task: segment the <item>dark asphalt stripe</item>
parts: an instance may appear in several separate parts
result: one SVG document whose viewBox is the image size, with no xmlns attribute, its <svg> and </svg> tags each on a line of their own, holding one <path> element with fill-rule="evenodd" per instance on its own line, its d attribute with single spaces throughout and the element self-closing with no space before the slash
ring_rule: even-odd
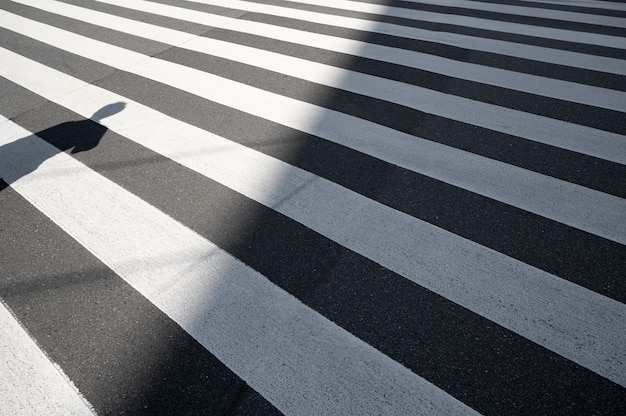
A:
<svg viewBox="0 0 626 416">
<path fill-rule="evenodd" d="M 98 84 L 103 87 L 154 108 L 169 115 L 227 138 L 333 181 L 377 201 L 503 253 L 615 299 L 626 302 L 626 287 L 623 280 L 626 264 L 621 245 L 559 223 L 390 164 L 347 148 L 199 98 L 129 74 L 118 73 Z M 157 99 L 150 97 L 154 91 L 162 91 Z M 144 85 L 142 89 L 128 91 L 134 85 Z M 537 149 L 530 154 L 540 155 L 543 149 Z M 222 123 L 230 119 L 238 123 Z"/>
<path fill-rule="evenodd" d="M 457 34 L 538 46 L 561 50 L 622 59 L 626 59 L 626 51 L 614 48 L 571 42 L 500 32 L 450 25 L 445 25 L 437 23 L 418 22 L 410 26 L 436 32 L 443 31 Z M 346 38 L 361 39 L 369 37 L 371 33 L 362 33 L 352 29 L 348 29 L 280 17 L 253 13 L 242 15 L 242 19 L 270 24 Z M 376 42 L 370 41 L 388 46 L 400 47 L 393 37 L 377 34 Z M 408 40 L 414 43 L 415 40 Z"/>
<path fill-rule="evenodd" d="M 21 12 L 26 16 L 59 27 L 71 27 L 84 35 L 90 35 L 95 38 L 148 55 L 163 51 L 159 58 L 192 67 L 286 96 L 324 106 L 411 134 L 448 145 L 614 195 L 622 197 L 626 196 L 626 183 L 613 179 L 626 176 L 625 166 L 497 132 L 417 111 L 395 104 L 315 84 L 250 66 L 218 58 L 167 46 L 50 14 L 32 9 Z M 511 97 L 519 102 L 514 106 L 522 110 L 534 107 L 540 107 L 553 115 L 571 114 L 568 118 L 578 118 L 577 122 L 608 130 L 624 132 L 623 114 L 616 112 L 523 93 L 518 93 L 503 89 L 446 77 L 438 79 L 446 93 L 462 93 L 466 96 L 481 95 L 488 101 L 503 101 L 499 97 Z M 344 68 L 351 69 L 350 60 L 340 54 L 329 54 L 326 63 L 342 62 Z M 261 48 L 274 42 L 267 41 L 254 46 Z M 228 41 L 238 41 L 238 37 L 233 38 L 217 36 Z M 385 67 L 370 61 L 370 68 Z M 8 32 L 7 39 L 20 36 Z M 388 70 L 400 67 L 389 64 Z M 405 78 L 415 71 L 407 70 Z M 397 78 L 401 77 L 402 71 L 396 71 Z"/>
<path fill-rule="evenodd" d="M 105 88 L 154 108 L 164 113 L 329 179 L 370 198 L 459 235 L 622 302 L 626 301 L 626 291 L 623 279 L 626 268 L 622 245 L 539 216 L 392 165 L 344 147 L 199 98 L 159 83 L 118 71 L 96 83 Z M 21 47 L 32 45 L 40 57 L 28 56 L 45 64 L 78 76 L 94 63 L 50 47 L 44 52 L 35 41 L 19 37 Z M 528 147 L 529 158 L 538 158 L 552 148 Z M 585 174 L 592 172 L 595 166 L 587 160 L 587 164 L 570 165 L 567 169 L 579 169 Z M 560 161 L 564 154 L 548 153 L 546 161 L 550 161 L 550 156 Z M 620 176 L 607 175 L 604 180 L 614 184 Z M 441 135 L 441 129 L 447 126 L 433 125 L 433 134 Z M 509 142 L 504 142 L 513 148 L 512 153 L 523 151 Z M 381 175 L 364 175 L 363 172 L 381 172 Z M 237 123 L 224 123 L 223 120 L 237 120 Z M 461 129 L 459 141 L 467 130 Z"/>
<path fill-rule="evenodd" d="M 432 30 L 436 32 L 441 31 L 472 36 L 509 41 L 519 43 L 546 47 L 615 58 L 626 59 L 626 51 L 620 49 L 570 42 L 561 41 L 529 36 L 518 35 L 467 27 L 427 22 L 410 21 L 410 27 Z M 413 39 L 399 39 L 393 36 L 375 36 L 371 33 L 344 28 L 271 15 L 249 12 L 243 12 L 240 18 L 253 21 L 329 35 L 354 39 L 366 39 L 370 42 L 396 47 L 405 48 L 407 44 L 416 43 Z M 191 2 L 181 2 L 177 0 L 154 0 L 156 2 L 199 11 L 211 12 L 215 10 L 214 6 Z M 381 17 L 377 15 L 375 21 L 381 21 Z M 398 46 L 398 39 L 400 44 L 405 46 Z"/>
<path fill-rule="evenodd" d="M 96 148 L 73 155 L 79 160 L 215 243 L 314 309 L 379 350 L 484 414 L 597 413 L 608 410 L 616 411 L 626 405 L 620 394 L 623 388 L 397 275 L 369 260 L 323 237 L 300 224 L 229 189 L 109 131 Z M 36 113 L 19 116 L 15 122 L 39 134 L 58 147 L 67 149 L 73 133 L 53 127 L 81 117 L 51 103 L 38 108 Z"/>
<path fill-rule="evenodd" d="M 57 0 L 62 2 L 111 14 L 115 14 L 136 20 L 178 30 L 193 32 L 193 28 L 201 28 L 202 32 L 212 29 L 211 27 L 170 17 L 160 16 L 147 13 L 96 1 L 87 2 L 80 0 Z M 204 5 L 204 11 L 213 14 L 228 17 L 240 17 L 243 12 L 223 7 Z M 192 8 L 197 3 L 193 3 L 179 0 L 175 0 L 170 2 L 159 2 L 165 4 L 170 4 L 177 7 L 186 8 Z"/>
<path fill-rule="evenodd" d="M 372 38 L 389 39 L 396 47 L 468 62 L 546 77 L 619 90 L 626 91 L 626 77 L 616 75 L 546 63 L 476 51 L 430 42 L 414 41 L 382 35 L 370 34 Z M 307 47 L 256 36 L 198 25 L 184 21 L 99 3 L 84 4 L 79 0 L 64 0 L 64 2 L 108 13 L 178 30 L 255 47 L 319 62 L 323 56 L 342 55 L 325 50 Z M 415 79 L 420 79 L 424 71 L 413 70 L 403 67 L 399 72 L 403 82 L 413 83 Z M 358 71 L 357 65 L 359 61 L 375 63 L 392 76 L 395 71 L 388 68 L 398 66 L 365 59 L 358 59 L 351 56 L 350 60 L 354 61 L 353 67 Z M 212 12 L 231 17 L 237 17 L 237 13 L 230 10 L 212 10 Z M 325 62 L 340 67 L 340 63 Z M 365 67 L 374 67 L 366 62 Z"/>
<path fill-rule="evenodd" d="M 345 38 L 358 40 L 374 44 L 436 55 L 460 61 L 525 73 L 579 83 L 626 90 L 625 77 L 578 68 L 564 67 L 560 65 L 486 52 L 468 49 L 426 41 L 411 40 L 382 34 L 358 32 L 360 33 L 351 32 L 335 33 L 331 35 Z"/>
<path fill-rule="evenodd" d="M 284 42 L 270 40 L 248 35 L 219 30 L 205 33 L 207 37 L 258 48 L 350 70 L 410 84 L 474 100 L 583 125 L 622 134 L 626 133 L 626 127 L 623 122 L 624 114 L 619 112 L 513 90 L 460 79 L 435 73 L 365 58 L 361 58 L 299 45 L 295 47 Z M 197 53 L 180 51 L 178 55 L 188 54 L 192 56 L 185 61 L 197 62 L 195 68 L 207 71 L 213 68 L 204 61 L 215 59 Z M 626 77 L 610 77 L 612 82 L 604 87 L 618 90 L 622 89 L 626 90 Z M 247 76 L 239 82 L 249 83 L 253 80 L 266 77 L 263 73 L 263 77 L 255 76 Z M 384 125 L 384 120 L 371 120 Z M 228 73 L 216 73 L 224 77 L 228 77 Z M 168 53 L 158 57 L 167 59 Z M 299 86 L 294 91 L 303 90 Z M 378 108 L 385 103 L 377 103 Z M 294 79 L 294 83 L 303 82 Z"/>
<path fill-rule="evenodd" d="M 471 27 L 473 18 L 485 19 L 489 20 L 568 30 L 617 36 L 626 36 L 626 29 L 622 28 L 547 18 L 516 15 L 511 13 L 507 13 L 479 10 L 468 8 L 408 2 L 392 0 L 381 3 L 386 6 L 401 9 L 431 12 L 457 16 L 467 17 L 467 26 L 458 27 Z M 411 19 L 350 11 L 339 8 L 318 6 L 301 3 L 296 3 L 280 0 L 246 0 L 255 3 L 272 5 L 329 14 L 382 22 L 410 27 L 420 27 L 428 22 Z M 441 23 L 436 26 L 441 27 Z"/>
<path fill-rule="evenodd" d="M 589 2 L 584 6 L 577 6 L 575 2 L 565 3 L 560 4 L 556 2 L 548 2 L 544 3 L 538 2 L 529 2 L 517 0 L 480 0 L 481 2 L 499 4 L 504 4 L 525 7 L 546 9 L 568 11 L 582 13 L 601 15 L 620 17 L 626 17 L 626 11 L 604 9 L 599 7 L 589 7 Z M 614 2 L 619 4 L 623 0 L 618 0 Z M 365 1 L 369 2 L 369 0 L 359 0 L 361 1 Z M 607 2 L 611 2 L 611 0 L 606 0 Z"/>
<path fill-rule="evenodd" d="M 620 59 L 626 59 L 626 50 L 620 49 L 544 38 L 527 35 L 522 35 L 457 26 L 426 22 L 417 22 L 410 26 L 436 32 L 444 31 L 457 34 L 538 46 L 561 50 Z M 418 42 L 417 40 L 399 38 L 392 36 L 376 33 L 365 32 L 305 21 L 255 13 L 247 13 L 240 18 L 247 20 L 329 35 L 360 40 L 368 39 L 367 42 L 406 49 L 411 48 L 407 44 Z"/>
<path fill-rule="evenodd" d="M 332 58 L 327 64 L 407 83 L 450 94 L 582 125 L 626 135 L 626 126 L 623 122 L 624 113 L 512 90 L 459 79 L 391 64 L 364 59 L 355 59 L 339 53 L 328 53 Z M 175 48 L 162 55 L 157 54 L 170 46 L 154 42 L 154 45 L 142 38 L 105 29 L 55 15 L 34 10 L 25 16 L 54 26 L 151 56 L 155 56 L 241 82 L 246 84 L 255 85 L 260 80 L 271 78 L 281 80 L 273 84 L 281 88 L 259 87 L 304 101 L 312 94 L 302 94 L 311 83 L 258 68 Z M 362 117 L 383 125 L 410 133 L 415 126 L 405 126 L 407 120 L 430 118 L 428 114 L 411 110 L 379 100 L 373 100 L 351 93 L 338 91 L 332 88 L 315 85 L 315 90 L 327 90 L 329 94 L 345 96 L 348 102 L 359 101 L 359 105 L 351 109 L 344 106 L 335 109 Z M 238 43 L 239 36 L 231 32 L 216 30 L 207 32 L 208 36 L 229 42 Z M 308 48 L 311 54 L 302 58 L 316 61 L 317 51 Z M 277 44 L 266 39 L 254 47 L 267 50 L 266 43 Z M 361 114 L 352 112 L 375 107 L 377 111 Z M 397 114 L 396 120 L 391 120 L 387 114 Z M 289 55 L 288 51 L 276 51 Z"/>
<path fill-rule="evenodd" d="M 58 14 L 51 13 L 35 8 L 28 6 L 23 6 L 18 3 L 11 3 L 3 8 L 8 11 L 30 19 L 90 38 L 99 40 L 113 45 L 138 52 L 149 56 L 153 56 L 171 47 L 170 45 L 144 38 L 115 31 L 102 27 L 83 22 L 79 20 L 68 18 Z M 183 27 L 182 30 L 195 34 L 201 34 L 206 30 L 201 26 L 190 24 L 190 27 Z M 140 20 L 143 16 L 123 16 L 129 18 L 136 18 Z M 80 2 L 74 2 L 81 6 Z M 185 25 L 181 21 L 180 26 Z"/>
<path fill-rule="evenodd" d="M 397 130 L 468 151 L 614 195 L 626 198 L 626 182 L 614 180 L 620 177 L 626 177 L 626 166 L 490 130 L 418 111 L 399 105 L 328 87 L 322 86 L 283 75 L 226 60 L 175 48 L 171 48 L 158 56 L 159 58 L 208 72 L 249 85 L 359 117 Z M 547 109 L 552 104 L 558 112 L 576 109 L 575 114 L 579 115 L 578 124 L 585 124 L 582 119 L 589 122 L 588 115 L 597 119 L 590 126 L 620 133 L 626 133 L 623 113 L 595 109 L 583 115 L 590 107 L 552 99 L 540 98 L 528 94 L 510 92 L 512 99 L 525 99 L 525 105 L 514 106 L 521 109 L 535 105 L 540 108 L 542 102 Z M 506 95 L 511 91 L 483 86 L 482 93 L 491 90 L 491 98 Z M 470 83 L 455 81 L 456 86 L 443 85 L 449 89 L 446 93 L 457 93 Z"/>
<path fill-rule="evenodd" d="M 436 120 L 461 124 L 466 130 L 476 127 L 471 125 L 419 111 L 397 104 L 330 87 L 324 86 L 249 65 L 178 48 L 171 48 L 156 56 L 161 59 L 187 66 L 295 99 L 321 105 L 414 135 L 421 135 L 415 130 L 422 124 L 429 124 Z M 386 65 L 369 61 L 369 68 L 379 68 L 370 72 L 382 78 L 389 74 L 399 81 L 412 80 L 414 85 L 481 102 L 497 105 L 504 108 L 508 108 L 620 134 L 626 134 L 626 126 L 622 112 L 516 91 L 421 71 L 417 71 L 393 65 Z M 349 56 L 337 57 L 345 69 L 354 70 Z M 357 71 L 362 67 L 363 60 L 355 60 Z M 492 132 L 485 128 L 477 127 L 486 136 Z M 330 96 L 335 98 L 330 107 L 327 103 Z"/>
<path fill-rule="evenodd" d="M 0 296 L 49 357 L 58 364 L 100 415 L 187 415 L 210 414 L 216 415 L 237 414 L 282 414 L 227 368 L 181 328 L 40 212 L 0 180 L 0 224 L 5 244 L 0 244 L 0 255 L 4 260 L 1 273 Z"/>
</svg>

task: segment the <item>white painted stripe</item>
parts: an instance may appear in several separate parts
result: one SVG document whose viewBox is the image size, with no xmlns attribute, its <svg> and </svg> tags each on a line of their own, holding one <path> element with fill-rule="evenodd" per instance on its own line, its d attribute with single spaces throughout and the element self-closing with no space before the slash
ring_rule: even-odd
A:
<svg viewBox="0 0 626 416">
<path fill-rule="evenodd" d="M 0 56 L 16 73 L 7 77 L 87 118 L 105 104 L 122 100 L 128 103 L 125 110 L 102 121 L 107 127 L 130 139 L 285 215 L 397 273 L 525 337 L 618 383 L 625 384 L 626 307 L 622 304 L 455 235 L 373 201 L 327 180 L 200 129 L 181 122 L 121 96 L 72 78 L 26 59 L 0 50 Z M 431 156 L 429 148 L 412 153 L 410 148 L 408 154 Z M 503 164 L 498 180 L 510 175 Z M 37 79 L 47 79 L 46 83 L 38 84 Z M 601 210 L 603 201 L 595 201 Z M 550 195 L 552 187 L 541 196 Z M 581 195 L 581 200 L 594 197 Z"/>
<path fill-rule="evenodd" d="M 385 47 L 358 41 L 254 22 L 240 20 L 142 0 L 95 0 L 100 2 L 150 13 L 179 19 L 232 31 L 244 33 L 345 53 L 351 53 L 377 60 L 394 59 L 401 61 L 390 61 L 414 67 L 416 61 L 412 52 L 396 48 Z M 626 61 L 618 59 L 515 43 L 441 32 L 421 31 L 421 35 L 414 39 L 421 40 L 492 53 L 591 70 L 621 75 L 626 75 Z M 429 56 L 422 54 L 416 59 L 423 59 Z"/>
<path fill-rule="evenodd" d="M 0 396 L 2 400 L 0 411 L 3 415 L 37 416 L 44 415 L 56 416 L 81 415 L 94 415 L 90 405 L 80 394 L 58 366 L 48 359 L 0 300 Z M 0 158 L 6 157 L 0 153 Z"/>
<path fill-rule="evenodd" d="M 395 164 L 509 204 L 621 243 L 626 243 L 626 203 L 623 199 L 478 156 L 394 130 L 348 115 L 258 89 L 173 63 L 153 58 L 28 20 L 16 15 L 8 14 L 0 17 L 0 25 L 17 30 L 26 35 L 123 70 L 157 81 L 222 104 L 347 146 Z M 581 137 L 581 132 L 594 130 L 575 125 L 580 130 L 568 131 L 572 136 L 562 138 L 574 142 L 579 137 L 579 147 L 585 146 L 585 153 L 624 163 L 626 159 L 626 143 L 624 136 L 607 134 L 590 142 L 590 137 Z M 13 77 L 11 66 L 1 68 Z M 543 133 L 558 135 L 564 131 L 549 131 Z M 550 200 L 543 197 L 547 194 L 551 195 Z"/>
<path fill-rule="evenodd" d="M 183 48 L 251 65 L 309 81 L 385 100 L 428 112 L 434 102 L 444 99 L 436 115 L 454 118 L 454 110 L 463 117 L 468 115 L 467 107 L 474 108 L 477 104 L 466 99 L 460 109 L 456 104 L 460 101 L 448 102 L 449 94 L 433 94 L 431 90 L 381 78 L 250 47 L 193 35 L 186 33 L 75 6 L 53 0 L 13 0 L 19 3 L 93 24 Z M 415 54 L 414 67 L 473 81 L 553 98 L 619 111 L 626 112 L 626 92 L 613 90 L 471 64 L 425 54 L 425 61 Z M 486 110 L 485 116 L 499 125 Z M 354 82 L 346 83 L 347 78 Z M 488 109 L 495 108 L 488 104 Z"/>
<path fill-rule="evenodd" d="M 417 163 L 414 155 L 407 156 L 407 147 L 435 146 L 438 152 L 460 154 L 455 150 L 351 116 L 252 87 L 184 66 L 150 57 L 81 36 L 11 14 L 0 16 L 0 25 L 28 36 L 79 55 L 180 89 L 222 104 L 356 149 L 415 171 L 426 173 L 424 167 L 431 165 L 434 155 L 428 153 L 428 160 Z M 500 131 L 518 136 L 619 163 L 626 164 L 626 140 L 625 136 L 495 106 L 498 111 L 485 112 L 476 101 L 465 100 L 466 115 L 456 114 L 463 121 L 473 120 Z M 623 241 L 623 229 L 626 225 L 613 228 L 624 219 L 614 213 L 621 211 L 621 202 L 608 203 L 611 196 L 602 194 L 609 207 L 620 207 L 618 211 L 600 213 L 597 208 L 579 211 L 581 205 L 571 202 L 570 207 L 556 207 L 539 201 L 546 190 L 546 180 L 531 181 L 532 185 L 522 186 L 518 183 L 506 183 L 512 186 L 500 196 L 488 190 L 499 187 L 482 175 L 475 185 L 469 185 L 466 179 L 457 178 L 453 180 L 450 173 L 432 176 L 445 181 L 608 238 Z M 448 96 L 432 104 L 429 112 L 451 112 L 446 103 L 456 104 L 455 96 Z M 455 166 L 453 157 L 442 166 Z M 561 181 L 556 181 L 553 191 L 562 188 Z M 342 86 L 359 80 L 345 79 Z M 527 201 L 530 195 L 538 196 L 536 201 Z M 406 95 L 396 87 L 395 91 L 401 97 Z M 387 138 L 383 147 L 380 142 L 379 137 Z M 484 158 L 479 158 L 479 165 L 485 166 Z M 494 123 L 504 124 L 507 128 L 499 128 Z M 493 116 L 495 120 L 486 119 L 485 114 Z M 493 172 L 493 177 L 502 176 Z M 395 158 L 387 156 L 396 153 Z M 499 183 L 507 182 L 497 178 Z M 467 172 L 467 167 L 459 169 Z"/>
<path fill-rule="evenodd" d="M 418 414 L 476 414 L 472 409 L 318 314 L 253 270 L 200 236 L 135 196 L 3 117 L 0 121 L 1 138 L 0 175 L 10 182 L 12 187 L 165 313 L 264 397 L 286 414 L 315 416 L 323 414 L 352 415 L 377 414 L 395 415 Z M 25 173 L 23 167 L 39 163 L 35 171 Z"/>
<path fill-rule="evenodd" d="M 457 0 L 404 0 L 411 3 L 434 5 L 439 6 L 465 8 L 463 9 L 477 10 L 521 16 L 534 17 L 556 20 L 616 27 L 621 28 L 626 27 L 626 19 L 618 17 L 585 13 L 539 8 L 535 8 L 477 1 Z M 370 3 L 362 3 L 355 1 L 303 0 L 290 0 L 301 3 L 321 5 L 349 10 L 361 11 L 371 13 L 377 13 Z M 403 17 L 401 13 L 406 9 L 387 7 L 387 10 L 395 9 L 383 14 L 386 14 Z"/>
<path fill-rule="evenodd" d="M 544 38 L 549 39 L 622 49 L 626 49 L 626 39 L 616 36 L 537 26 L 447 14 L 424 11 L 415 11 L 408 9 L 400 9 L 398 13 L 412 19 L 444 24 L 449 24 L 477 29 Z M 423 30 L 406 26 L 309 11 L 238 0 L 231 0 L 225 4 L 223 0 L 184 0 L 190 2 L 218 6 L 244 11 L 262 13 L 323 24 L 410 38 L 415 38 Z M 379 14 L 387 14 L 388 9 L 379 10 Z M 392 8 L 389 13 L 394 16 Z"/>
</svg>

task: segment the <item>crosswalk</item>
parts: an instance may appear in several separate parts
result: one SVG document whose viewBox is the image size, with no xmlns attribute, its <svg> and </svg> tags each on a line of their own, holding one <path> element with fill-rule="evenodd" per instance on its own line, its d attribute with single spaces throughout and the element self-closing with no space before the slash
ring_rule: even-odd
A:
<svg viewBox="0 0 626 416">
<path fill-rule="evenodd" d="M 467 0 L 0 0 L 0 387 L 0 415 L 196 415 L 245 415 L 624 414 L 626 404 L 626 5 L 611 1 Z"/>
</svg>

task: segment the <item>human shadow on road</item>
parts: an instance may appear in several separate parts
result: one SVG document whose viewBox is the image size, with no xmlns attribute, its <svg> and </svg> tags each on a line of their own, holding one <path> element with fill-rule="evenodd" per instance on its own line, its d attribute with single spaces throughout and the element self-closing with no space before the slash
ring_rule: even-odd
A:
<svg viewBox="0 0 626 416">
<path fill-rule="evenodd" d="M 62 151 L 75 154 L 93 149 L 97 146 L 108 129 L 99 123 L 103 119 L 118 113 L 124 109 L 126 104 L 122 102 L 117 102 L 105 106 L 98 110 L 88 119 L 65 122 L 0 146 L 0 177 L 9 184 L 34 171 L 46 160 Z M 44 140 L 56 148 L 52 148 L 43 144 L 40 139 Z"/>
</svg>

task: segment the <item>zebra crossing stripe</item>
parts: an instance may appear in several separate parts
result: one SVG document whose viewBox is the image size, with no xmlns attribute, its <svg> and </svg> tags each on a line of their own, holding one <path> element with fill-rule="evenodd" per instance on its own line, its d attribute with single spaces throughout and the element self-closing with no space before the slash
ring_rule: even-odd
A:
<svg viewBox="0 0 626 416">
<path fill-rule="evenodd" d="M 626 333 L 626 311 L 623 304 L 575 285 L 377 203 L 323 179 L 196 128 L 177 121 L 117 95 L 82 82 L 11 53 L 5 52 L 0 55 L 13 68 L 30 68 L 17 74 L 1 74 L 87 117 L 104 104 L 115 101 L 129 102 L 126 111 L 102 121 L 106 126 L 121 134 L 294 219 L 411 280 L 432 290 L 620 384 L 624 384 L 619 363 L 624 361 L 621 334 Z M 47 79 L 47 84 L 37 86 L 37 79 Z M 454 258 L 449 258 L 448 252 L 458 253 Z M 65 86 L 65 91 L 56 90 L 60 84 Z M 368 224 L 367 231 L 362 228 L 363 222 Z"/>
<path fill-rule="evenodd" d="M 0 28 L 7 40 L 0 50 L 0 104 L 11 102 L 0 117 L 0 198 L 9 219 L 2 222 L 14 240 L 34 222 L 19 209 L 28 206 L 44 224 L 23 242 L 34 250 L 48 251 L 36 232 L 49 227 L 79 248 L 114 280 L 147 305 L 147 314 L 157 314 L 156 325 L 171 326 L 202 344 L 184 356 L 197 359 L 206 353 L 246 389 L 287 414 L 468 414 L 545 413 L 575 409 L 583 413 L 619 413 L 626 405 L 621 395 L 626 384 L 626 309 L 617 279 L 624 264 L 620 255 L 626 241 L 626 199 L 410 135 L 346 113 L 271 92 L 289 90 L 295 83 L 274 90 L 275 79 L 259 67 L 315 83 L 378 99 L 382 97 L 419 110 L 421 103 L 410 96 L 423 95 L 453 108 L 459 119 L 482 103 L 417 87 L 406 91 L 388 80 L 133 21 L 55 1 L 18 0 L 26 9 L 0 13 Z M 428 223 L 417 210 L 400 212 L 398 191 L 384 197 L 332 175 L 321 169 L 262 149 L 268 138 L 252 143 L 213 123 L 202 124 L 182 113 L 179 101 L 241 118 L 237 135 L 253 124 L 306 133 L 330 149 L 349 147 L 341 157 L 378 158 L 371 166 L 381 167 L 390 182 L 403 167 L 444 182 L 429 188 L 453 195 L 468 194 L 466 209 L 486 211 L 464 221 L 480 221 L 501 208 L 505 225 L 527 221 L 538 232 L 569 236 L 576 254 L 602 253 L 610 279 L 593 270 L 593 260 L 581 259 L 581 268 L 545 265 L 541 256 L 520 257 L 472 235 L 465 238 Z M 51 302 L 37 313 L 23 312 L 32 305 L 14 289 L 19 276 L 2 286 L 0 305 L 0 357 L 0 396 L 10 399 L 0 404 L 0 414 L 94 414 L 92 407 L 48 354 L 61 338 L 29 333 L 28 323 L 43 322 L 54 331 L 73 320 L 70 312 L 45 321 L 43 313 L 64 304 Z M 483 106 L 475 115 L 507 113 L 493 125 L 505 123 L 518 113 L 530 124 L 546 119 L 555 129 L 517 126 L 518 142 L 545 141 L 537 135 L 561 134 L 555 153 L 593 164 L 591 155 L 602 158 L 594 173 L 626 164 L 625 136 L 495 106 Z M 201 23 L 277 39 L 315 42 L 354 56 L 386 54 L 395 64 L 421 55 L 360 42 L 141 1 L 102 0 L 107 3 L 156 11 L 170 17 Z M 528 78 L 543 83 L 538 94 L 575 102 L 575 91 L 558 90 L 570 84 L 589 95 L 577 100 L 624 112 L 623 92 L 601 93 L 605 89 L 540 77 Z M 520 44 L 509 56 L 534 54 L 549 62 L 566 62 L 626 75 L 622 60 Z M 80 126 L 108 133 L 102 145 L 75 155 L 66 154 L 58 127 L 81 115 Z M 265 74 L 268 91 L 201 71 L 203 60 L 181 48 L 221 56 L 248 77 Z M 180 60 L 165 53 L 161 59 L 112 45 L 133 43 L 134 35 L 179 46 Z M 317 22 L 326 14 L 235 0 L 227 5 Z M 354 1 L 294 0 L 302 4 L 393 14 L 395 9 Z M 435 42 L 465 42 L 506 51 L 516 43 L 441 33 Z M 396 26 L 359 19 L 338 18 L 335 23 L 376 33 Z M 69 16 L 104 42 L 60 30 Z M 468 73 L 468 79 L 493 76 L 493 84 L 510 82 L 506 71 L 491 68 L 484 75 Z M 104 312 L 98 324 L 109 324 L 107 307 L 122 303 L 114 298 L 98 312 L 77 308 L 90 318 Z M 509 24 L 453 15 L 456 23 L 484 22 L 494 28 Z M 209 369 L 211 376 L 197 372 L 205 388 L 225 373 Z M 126 108 L 102 119 L 101 109 L 114 102 Z M 585 5 L 612 8 L 612 2 L 580 3 L 567 10 L 583 10 Z M 534 32 L 559 36 L 571 31 L 547 27 Z M 68 374 L 86 365 L 58 360 Z M 555 10 L 546 14 L 578 18 L 586 14 Z M 461 0 L 442 0 L 447 5 L 485 5 Z M 541 9 L 500 4 L 502 11 Z M 524 246 L 535 231 L 510 240 Z M 169 2 L 189 7 L 191 2 L 224 5 L 223 1 Z M 430 70 L 452 63 L 434 57 Z M 570 153 L 568 135 L 582 132 Z M 548 250 L 559 261 L 564 244 Z M 78 337 L 59 348 L 82 347 Z M 397 26 L 401 30 L 422 36 L 428 32 Z M 540 250 L 556 239 L 539 237 Z M 605 39 L 604 35 L 579 34 L 588 40 Z M 503 237 L 507 226 L 494 228 L 496 237 Z M 37 284 L 59 276 L 48 271 Z M 596 13 L 589 19 L 619 21 Z M 74 69 L 79 62 L 96 72 Z M 135 329 L 118 321 L 121 332 Z M 5 260 L 16 271 L 20 261 Z M 210 212 L 230 209 L 228 216 Z M 90 368 L 86 377 L 101 376 Z M 109 13 L 126 14 L 112 6 Z M 36 254 L 43 265 L 47 254 Z M 578 281 L 574 274 L 590 274 Z"/>
<path fill-rule="evenodd" d="M 166 84 L 219 103 L 341 144 L 392 163 L 580 229 L 622 244 L 626 244 L 626 203 L 623 199 L 549 177 L 432 142 L 348 115 L 272 93 L 187 67 L 147 56 L 77 35 L 12 14 L 0 16 L 0 24 L 24 35 L 123 70 Z M 579 135 L 579 145 L 586 148 L 583 153 L 626 164 L 626 145 L 622 135 L 594 130 L 604 137 L 580 136 L 580 130 L 590 131 L 581 126 L 576 131 L 573 124 L 561 123 L 573 129 L 551 129 L 543 134 L 554 133 L 570 144 L 577 141 L 571 136 L 562 136 L 564 130 Z M 523 128 L 533 129 L 532 117 Z M 379 137 L 386 137 L 383 147 L 380 143 Z M 551 195 L 550 199 L 543 198 L 545 194 Z M 507 114 L 513 110 L 501 109 Z"/>
<path fill-rule="evenodd" d="M 455 110 L 461 115 L 469 113 L 469 109 L 476 106 L 475 102 L 465 106 L 459 106 L 447 99 L 447 94 L 435 93 L 431 90 L 373 76 L 263 50 L 198 36 L 88 9 L 56 1 L 14 0 L 19 3 L 93 24 L 175 46 L 251 65 L 309 81 L 404 105 L 408 107 L 446 117 L 452 117 L 471 124 L 481 123 L 475 118 L 467 119 L 452 115 Z M 626 92 L 619 91 L 477 65 L 473 65 L 421 53 L 411 59 L 412 67 L 444 73 L 451 76 L 501 87 L 622 112 L 626 111 Z M 495 120 L 495 116 L 489 115 L 488 106 L 481 105 L 478 109 L 490 119 Z M 431 104 L 438 101 L 443 103 L 434 112 Z M 423 64 L 422 56 L 432 62 L 432 67 Z M 502 124 L 496 120 L 493 124 Z"/>
<path fill-rule="evenodd" d="M 443 7 L 451 7 L 507 14 L 514 16 L 523 16 L 574 22 L 623 28 L 626 24 L 626 19 L 618 17 L 557 10 L 543 9 L 526 6 L 516 6 L 504 4 L 462 0 L 404 0 L 418 6 L 425 5 L 433 5 Z M 389 15 L 397 17 L 405 17 L 406 9 L 363 2 L 351 1 L 334 2 L 327 0 L 290 0 L 294 2 L 310 5 L 315 5 L 381 15 Z M 420 20 L 421 10 L 409 10 L 416 20 Z"/>
<path fill-rule="evenodd" d="M 472 409 L 321 316 L 250 268 L 173 219 L 7 119 L 1 118 L 0 123 L 3 133 L 1 143 L 4 156 L 0 161 L 0 174 L 10 182 L 12 187 L 164 312 L 242 378 L 285 413 L 306 415 L 333 414 L 362 415 L 373 411 L 388 414 L 477 414 Z"/>
<path fill-rule="evenodd" d="M 416 11 L 401 9 L 406 18 L 492 31 L 522 35 L 527 35 L 531 33 L 535 37 L 621 49 L 626 49 L 626 44 L 621 37 L 538 26 L 534 26 L 494 20 L 467 17 L 450 14 L 435 13 L 426 11 Z M 372 27 L 372 21 L 329 14 L 261 4 L 239 0 L 234 0 L 228 3 L 229 8 L 251 12 L 264 13 L 284 17 L 359 30 L 369 31 L 414 39 L 423 35 L 423 31 L 419 29 L 382 22 L 378 22 Z M 217 0 L 186 0 L 191 2 L 223 7 L 223 3 Z M 390 12 L 393 16 L 393 7 Z"/>
<path fill-rule="evenodd" d="M 484 38 L 477 38 L 453 33 L 429 31 L 414 29 L 419 36 L 412 36 L 416 40 L 433 42 L 451 46 L 537 61 L 568 66 L 621 75 L 626 75 L 624 60 L 609 57 L 597 56 L 557 49 Z M 102 3 L 179 19 L 208 26 L 265 37 L 281 39 L 285 41 L 333 50 L 344 44 L 353 50 L 354 41 L 330 36 L 251 21 L 244 21 L 223 16 L 142 0 L 95 0 Z M 356 42 L 364 47 L 369 48 L 366 43 Z"/>
</svg>

